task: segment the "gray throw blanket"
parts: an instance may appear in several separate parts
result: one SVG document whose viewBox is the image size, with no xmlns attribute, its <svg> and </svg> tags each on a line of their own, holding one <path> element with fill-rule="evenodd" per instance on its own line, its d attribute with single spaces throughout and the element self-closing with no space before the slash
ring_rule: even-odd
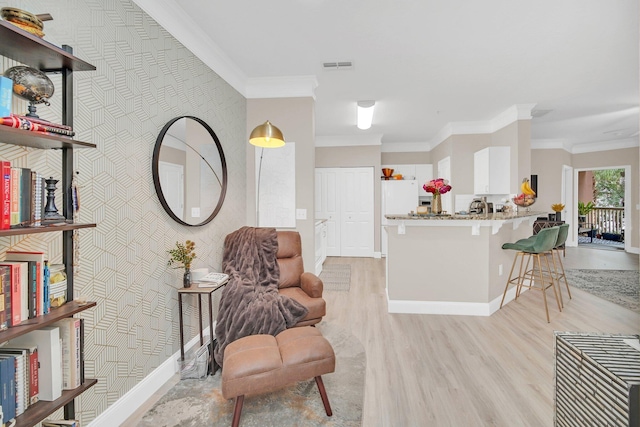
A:
<svg viewBox="0 0 640 427">
<path fill-rule="evenodd" d="M 308 310 L 298 302 L 278 293 L 278 284 L 280 273 L 276 256 L 278 248 L 276 229 L 270 228 L 243 227 L 225 237 L 222 271 L 230 276 L 228 283 L 222 292 L 215 330 L 216 344 L 214 351 L 215 361 L 222 367 L 224 352 L 227 345 L 240 338 L 251 335 L 260 334 L 276 335 L 284 330 L 293 326 L 307 315 Z"/>
</svg>

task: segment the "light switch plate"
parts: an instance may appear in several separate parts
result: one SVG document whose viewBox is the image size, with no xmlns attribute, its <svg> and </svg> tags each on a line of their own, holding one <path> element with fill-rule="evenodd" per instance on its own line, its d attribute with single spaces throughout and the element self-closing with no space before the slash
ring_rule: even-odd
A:
<svg viewBox="0 0 640 427">
<path fill-rule="evenodd" d="M 307 218 L 307 209 L 296 209 L 296 219 L 301 220 L 306 220 Z"/>
</svg>

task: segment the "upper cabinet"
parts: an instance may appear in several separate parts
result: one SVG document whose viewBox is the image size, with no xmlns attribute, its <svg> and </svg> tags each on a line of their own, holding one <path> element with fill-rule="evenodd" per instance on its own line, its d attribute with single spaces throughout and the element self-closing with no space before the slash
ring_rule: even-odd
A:
<svg viewBox="0 0 640 427">
<path fill-rule="evenodd" d="M 496 147 L 489 147 L 474 153 L 474 193 L 477 195 L 489 195 L 510 194 L 510 147 L 494 146 Z"/>
</svg>

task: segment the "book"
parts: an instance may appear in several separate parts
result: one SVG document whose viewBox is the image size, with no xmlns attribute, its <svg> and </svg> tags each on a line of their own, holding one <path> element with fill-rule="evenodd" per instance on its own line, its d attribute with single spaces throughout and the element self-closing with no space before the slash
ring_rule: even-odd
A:
<svg viewBox="0 0 640 427">
<path fill-rule="evenodd" d="M 0 359 L 5 358 L 12 358 L 15 365 L 15 372 L 16 416 L 21 415 L 29 405 L 28 378 L 28 356 L 26 350 L 17 350 L 15 351 L 0 349 Z"/>
<path fill-rule="evenodd" d="M 22 321 L 22 305 L 21 303 L 22 299 L 21 274 L 22 268 L 19 263 L 8 263 L 0 262 L 0 266 L 5 266 L 9 268 L 9 281 L 11 285 L 10 293 L 11 309 L 11 326 L 19 325 Z"/>
<path fill-rule="evenodd" d="M 224 273 L 211 272 L 206 275 L 198 280 L 198 287 L 216 287 L 226 283 L 229 279 L 228 275 Z"/>
<path fill-rule="evenodd" d="M 11 271 L 10 267 L 6 266 L 0 266 L 0 286 L 2 289 L 2 303 L 4 310 L 0 311 L 0 315 L 4 315 L 3 316 L 4 321 L 0 322 L 0 330 L 6 329 L 12 326 L 11 299 Z"/>
<path fill-rule="evenodd" d="M 74 389 L 81 385 L 81 356 L 80 352 L 81 346 L 80 340 L 81 328 L 81 319 L 72 317 L 62 319 L 52 324 L 59 327 L 62 341 L 63 385 L 64 390 Z"/>
<path fill-rule="evenodd" d="M 20 224 L 20 184 L 21 180 L 20 177 L 21 169 L 17 167 L 11 167 L 10 182 L 11 187 L 10 188 L 10 228 L 18 227 Z"/>
<path fill-rule="evenodd" d="M 16 417 L 16 412 L 15 380 L 15 362 L 7 358 L 0 358 L 0 386 L 2 390 L 2 395 L 0 399 L 3 410 L 4 420 L 10 420 Z"/>
<path fill-rule="evenodd" d="M 73 130 L 71 126 L 56 123 L 45 120 L 41 118 L 37 118 L 24 116 L 20 115 L 13 115 L 21 119 L 24 119 L 34 123 L 40 124 L 45 126 L 68 130 L 71 131 Z"/>
<path fill-rule="evenodd" d="M 67 283 L 64 264 L 54 264 L 49 266 L 50 273 L 49 276 L 49 292 L 50 308 L 54 308 L 59 307 L 65 304 L 67 300 Z"/>
<path fill-rule="evenodd" d="M 29 278 L 34 293 L 35 317 L 40 316 L 44 313 L 44 307 L 45 303 L 44 298 L 44 267 L 45 259 L 44 252 L 36 251 L 7 251 L 5 257 L 6 261 L 23 261 L 35 263 L 35 266 L 30 265 L 30 272 L 34 276 Z"/>
<path fill-rule="evenodd" d="M 78 420 L 44 420 L 42 423 L 42 427 L 80 427 L 80 424 Z"/>
<path fill-rule="evenodd" d="M 11 224 L 11 164 L 7 161 L 0 161 L 0 178 L 2 181 L 0 184 L 0 229 L 9 229 Z"/>
<path fill-rule="evenodd" d="M 38 373 L 39 400 L 44 401 L 52 401 L 61 397 L 62 387 L 62 358 L 59 328 L 54 326 L 46 326 L 18 337 L 11 340 L 9 345 L 14 347 L 19 346 L 37 346 L 39 366 Z"/>
<path fill-rule="evenodd" d="M 12 106 L 13 86 L 13 80 L 9 78 L 4 76 L 0 76 L 0 117 L 5 117 L 10 115 Z"/>
<path fill-rule="evenodd" d="M 21 179 L 20 186 L 19 202 L 20 206 L 20 226 L 26 226 L 30 225 L 31 213 L 31 202 L 32 192 L 31 173 L 31 169 L 27 168 L 21 168 L 20 179 Z"/>
<path fill-rule="evenodd" d="M 18 261 L 0 261 L 0 265 L 7 265 L 18 266 L 19 269 L 12 269 L 12 290 L 14 285 L 14 279 L 20 288 L 19 295 L 14 296 L 12 293 L 12 307 L 19 306 L 20 316 L 20 321 L 15 324 L 15 317 L 13 326 L 14 326 L 21 322 L 29 319 L 29 267 L 28 262 Z"/>
</svg>

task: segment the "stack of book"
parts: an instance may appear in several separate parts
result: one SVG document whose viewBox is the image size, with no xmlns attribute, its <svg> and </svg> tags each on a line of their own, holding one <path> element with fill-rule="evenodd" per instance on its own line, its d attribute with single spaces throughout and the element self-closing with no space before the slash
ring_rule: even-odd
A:
<svg viewBox="0 0 640 427">
<path fill-rule="evenodd" d="M 4 117 L 0 117 L 0 125 L 2 125 L 37 132 L 61 135 L 69 137 L 72 137 L 76 134 L 70 126 L 55 123 L 37 118 L 12 114 Z"/>
<path fill-rule="evenodd" d="M 206 275 L 198 280 L 198 287 L 204 287 L 202 288 L 211 287 L 218 287 L 227 283 L 229 279 L 228 275 L 224 273 L 211 272 Z"/>
<path fill-rule="evenodd" d="M 44 217 L 44 213 L 46 202 L 46 183 L 43 175 L 28 168 L 12 167 L 10 162 L 0 160 L 0 203 L 0 229 L 5 229 L 29 226 L 40 226 Z"/>
</svg>

